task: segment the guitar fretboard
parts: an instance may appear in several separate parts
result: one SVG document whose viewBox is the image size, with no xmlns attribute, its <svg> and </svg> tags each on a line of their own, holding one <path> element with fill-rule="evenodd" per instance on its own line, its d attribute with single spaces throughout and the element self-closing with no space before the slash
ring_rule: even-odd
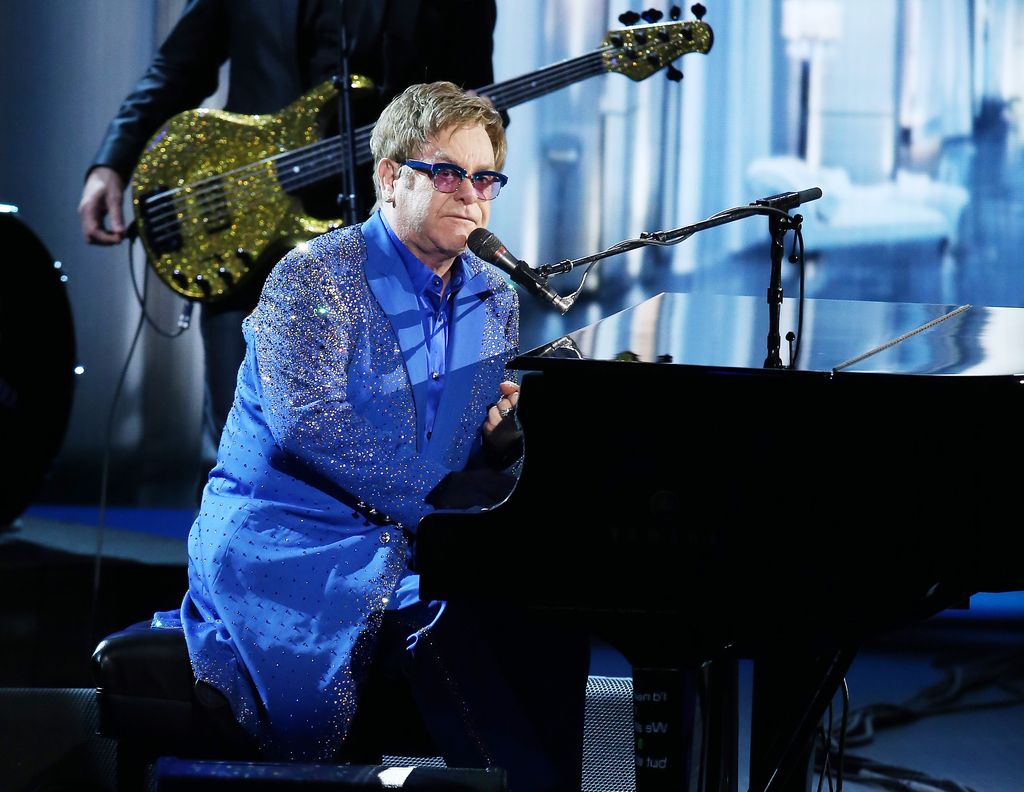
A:
<svg viewBox="0 0 1024 792">
<path fill-rule="evenodd" d="M 544 68 L 521 77 L 475 89 L 477 93 L 487 97 L 498 110 L 505 110 L 606 71 L 603 58 L 607 47 Z M 281 186 L 289 193 L 339 174 L 347 167 L 348 147 L 344 136 L 339 134 L 278 156 L 274 160 Z M 373 124 L 358 128 L 355 133 L 355 157 L 358 166 L 371 161 L 369 144 Z"/>
</svg>

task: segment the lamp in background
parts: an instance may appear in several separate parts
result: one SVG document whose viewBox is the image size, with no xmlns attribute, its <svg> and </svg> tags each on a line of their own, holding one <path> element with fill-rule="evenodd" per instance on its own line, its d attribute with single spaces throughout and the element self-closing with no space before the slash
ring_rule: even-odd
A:
<svg viewBox="0 0 1024 792">
<path fill-rule="evenodd" d="M 821 88 L 824 57 L 830 45 L 840 38 L 842 27 L 842 7 L 839 0 L 783 0 L 782 34 L 787 43 L 787 54 L 800 64 L 798 154 L 814 167 L 820 165 L 821 153 Z"/>
</svg>

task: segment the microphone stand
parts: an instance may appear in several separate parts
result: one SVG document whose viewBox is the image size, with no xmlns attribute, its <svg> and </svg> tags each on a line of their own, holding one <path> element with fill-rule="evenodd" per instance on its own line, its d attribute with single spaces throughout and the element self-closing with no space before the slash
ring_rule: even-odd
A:
<svg viewBox="0 0 1024 792">
<path fill-rule="evenodd" d="M 653 245 L 663 246 L 676 244 L 701 231 L 755 215 L 765 215 L 769 218 L 771 270 L 767 298 L 769 309 L 769 330 L 767 338 L 767 355 L 764 368 L 784 368 L 781 359 L 780 317 L 783 298 L 782 277 L 782 263 L 784 252 L 784 236 L 790 230 L 800 231 L 802 215 L 789 216 L 788 211 L 804 202 L 820 198 L 822 193 L 818 187 L 802 191 L 778 194 L 756 201 L 749 205 L 731 208 L 718 213 L 707 219 L 694 224 L 666 231 L 642 233 L 639 238 L 626 240 L 598 253 L 576 259 L 569 259 L 537 268 L 536 274 L 545 280 L 552 275 L 570 272 L 577 266 L 595 264 L 602 259 L 638 248 Z M 576 291 L 563 299 L 567 310 L 578 298 L 590 269 L 588 269 Z"/>
<path fill-rule="evenodd" d="M 774 213 L 769 216 L 769 230 L 771 238 L 770 253 L 770 278 L 766 296 L 769 309 L 769 329 L 767 337 L 767 355 L 763 368 L 783 368 L 780 351 L 781 344 L 780 331 L 780 317 L 783 298 L 782 275 L 782 264 L 784 253 L 784 240 L 786 232 L 793 227 L 793 219 L 786 212 L 781 216 Z"/>
<path fill-rule="evenodd" d="M 352 123 L 351 100 L 351 78 L 349 62 L 349 47 L 346 20 L 346 8 L 344 0 L 339 0 L 340 15 L 339 22 L 339 75 L 335 77 L 335 87 L 339 90 L 338 105 L 338 123 L 344 166 L 341 171 L 341 192 L 336 199 L 342 210 L 345 223 L 350 226 L 359 223 L 358 195 L 356 188 L 356 154 Z"/>
</svg>

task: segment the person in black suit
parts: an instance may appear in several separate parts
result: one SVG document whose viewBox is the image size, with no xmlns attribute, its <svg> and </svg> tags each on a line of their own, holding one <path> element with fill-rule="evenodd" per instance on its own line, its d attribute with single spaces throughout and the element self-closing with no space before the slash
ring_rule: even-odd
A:
<svg viewBox="0 0 1024 792">
<path fill-rule="evenodd" d="M 181 16 L 147 70 L 113 118 L 89 169 L 78 209 L 83 236 L 90 244 L 115 245 L 128 234 L 122 208 L 126 185 L 149 138 L 174 114 L 197 107 L 217 89 L 222 64 L 230 62 L 230 76 L 225 111 L 247 114 L 276 113 L 311 88 L 339 74 L 339 37 L 343 16 L 350 50 L 349 72 L 370 78 L 374 86 L 369 95 L 353 96 L 352 119 L 356 127 L 374 122 L 390 99 L 412 84 L 445 79 L 471 90 L 493 82 L 492 52 L 496 10 L 495 0 L 346 0 L 188 0 Z M 200 486 L 205 483 L 234 395 L 236 376 L 245 352 L 240 321 L 255 307 L 266 271 L 223 300 L 203 305 L 200 326 L 203 342 L 206 392 L 204 402 L 204 446 Z M 339 185 L 329 185 L 308 197 L 307 210 L 318 216 L 339 217 L 342 213 L 335 201 Z M 356 176 L 361 213 L 367 214 L 373 203 L 372 177 L 368 168 Z"/>
</svg>

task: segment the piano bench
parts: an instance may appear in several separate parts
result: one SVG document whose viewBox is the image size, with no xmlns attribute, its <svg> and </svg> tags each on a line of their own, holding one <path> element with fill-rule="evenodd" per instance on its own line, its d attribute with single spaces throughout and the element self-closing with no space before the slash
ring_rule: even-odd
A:
<svg viewBox="0 0 1024 792">
<path fill-rule="evenodd" d="M 152 628 L 148 621 L 134 624 L 103 639 L 97 646 L 92 657 L 99 721 L 98 734 L 118 741 L 117 790 L 143 790 L 148 769 L 158 757 L 170 755 L 189 758 L 256 758 L 258 753 L 248 737 L 234 720 L 226 699 L 216 690 L 194 678 L 183 634 L 180 630 Z"/>
<path fill-rule="evenodd" d="M 118 741 L 117 788 L 121 792 L 143 790 L 151 767 L 159 757 L 240 761 L 260 760 L 259 750 L 245 731 L 236 723 L 226 698 L 214 688 L 194 678 L 183 632 L 179 629 L 153 628 L 147 620 L 109 635 L 99 643 L 92 656 L 99 721 L 98 734 Z M 363 707 L 357 712 L 345 746 L 343 761 L 367 764 L 387 763 L 390 756 L 402 757 L 406 765 L 416 763 L 415 757 L 427 757 L 425 764 L 439 763 L 438 753 L 429 738 L 407 686 L 404 690 L 390 677 L 383 681 L 371 672 L 361 699 Z"/>
</svg>

